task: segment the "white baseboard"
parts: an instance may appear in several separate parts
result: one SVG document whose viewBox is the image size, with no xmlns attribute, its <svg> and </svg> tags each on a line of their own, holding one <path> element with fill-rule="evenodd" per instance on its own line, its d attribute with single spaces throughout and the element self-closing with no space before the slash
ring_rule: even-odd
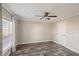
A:
<svg viewBox="0 0 79 59">
<path fill-rule="evenodd" d="M 21 44 L 25 44 L 36 43 L 44 42 L 53 41 L 51 40 L 48 40 L 44 41 L 40 41 L 32 42 L 20 43 L 20 42 L 16 45 Z"/>
</svg>

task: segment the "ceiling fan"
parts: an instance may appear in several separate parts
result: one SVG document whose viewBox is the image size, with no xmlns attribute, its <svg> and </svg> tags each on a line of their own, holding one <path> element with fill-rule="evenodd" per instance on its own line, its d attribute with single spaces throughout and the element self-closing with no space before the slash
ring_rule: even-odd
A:
<svg viewBox="0 0 79 59">
<path fill-rule="evenodd" d="M 44 12 L 46 13 L 42 16 L 38 16 L 42 18 L 39 19 L 42 20 L 44 18 L 48 20 L 50 20 L 51 16 L 52 17 L 56 18 L 58 16 L 56 15 L 50 15 L 50 13 L 48 12 Z"/>
</svg>

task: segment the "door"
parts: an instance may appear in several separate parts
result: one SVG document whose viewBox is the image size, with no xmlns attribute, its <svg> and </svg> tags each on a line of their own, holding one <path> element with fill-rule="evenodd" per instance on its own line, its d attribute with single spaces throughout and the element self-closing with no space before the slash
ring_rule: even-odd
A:
<svg viewBox="0 0 79 59">
<path fill-rule="evenodd" d="M 64 46 L 66 46 L 66 22 L 65 21 L 61 21 L 57 23 L 57 34 L 58 32 L 57 37 L 58 43 L 59 43 Z"/>
</svg>

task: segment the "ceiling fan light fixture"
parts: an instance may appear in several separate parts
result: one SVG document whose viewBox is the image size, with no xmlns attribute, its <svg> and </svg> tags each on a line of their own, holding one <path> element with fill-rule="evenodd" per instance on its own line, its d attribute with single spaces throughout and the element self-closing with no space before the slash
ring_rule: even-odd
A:
<svg viewBox="0 0 79 59">
<path fill-rule="evenodd" d="M 56 18 L 58 16 L 56 15 L 52 15 L 48 12 L 44 12 L 46 13 L 42 16 L 39 16 L 41 21 L 43 19 L 45 18 L 45 20 L 50 20 L 50 18 Z"/>
<path fill-rule="evenodd" d="M 47 18 L 47 20 L 50 20 L 50 18 Z"/>
</svg>

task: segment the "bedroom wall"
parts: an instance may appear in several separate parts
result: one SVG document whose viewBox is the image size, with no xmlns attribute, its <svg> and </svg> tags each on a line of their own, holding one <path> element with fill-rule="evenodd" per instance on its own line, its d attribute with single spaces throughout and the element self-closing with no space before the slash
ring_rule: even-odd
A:
<svg viewBox="0 0 79 59">
<path fill-rule="evenodd" d="M 57 23 L 53 23 L 52 26 L 52 40 L 56 42 L 58 42 L 57 39 Z"/>
<path fill-rule="evenodd" d="M 75 15 L 77 16 L 70 17 L 62 21 L 57 22 L 53 24 L 52 25 L 52 41 L 53 41 L 62 45 L 78 53 L 79 53 L 79 15 Z M 59 27 L 65 29 L 65 31 L 63 32 L 62 30 L 60 33 L 65 33 L 63 34 L 65 35 L 61 34 L 63 35 L 58 35 L 59 30 L 58 32 L 58 27 L 60 24 L 61 22 L 61 27 Z M 60 38 L 59 40 L 60 36 L 62 37 L 66 37 L 63 39 L 63 42 Z M 65 43 L 67 45 L 61 44 L 61 43 Z M 62 27 L 63 23 L 63 21 L 65 25 L 63 26 Z M 58 23 L 59 23 L 59 24 L 58 25 Z M 62 42 L 60 42 L 60 41 L 61 41 Z"/>
<path fill-rule="evenodd" d="M 31 22 L 23 21 L 19 21 L 19 26 L 18 27 L 19 33 L 18 31 L 19 36 L 18 34 L 19 38 L 18 39 L 18 44 L 32 43 L 40 42 L 51 41 L 52 37 L 51 39 L 51 33 L 52 35 L 51 30 L 51 24 L 47 23 L 37 22 Z"/>
<path fill-rule="evenodd" d="M 52 24 L 52 38 L 54 42 L 55 40 L 55 42 L 60 44 L 64 46 L 66 46 L 66 35 L 65 37 L 66 33 L 66 22 L 64 21 L 59 21 L 57 22 Z"/>
<path fill-rule="evenodd" d="M 66 23 L 67 29 L 67 41 L 66 39 L 67 43 L 67 46 L 72 49 L 78 52 L 79 52 L 79 15 L 69 18 L 68 19 L 66 22 L 67 24 Z"/>
</svg>

